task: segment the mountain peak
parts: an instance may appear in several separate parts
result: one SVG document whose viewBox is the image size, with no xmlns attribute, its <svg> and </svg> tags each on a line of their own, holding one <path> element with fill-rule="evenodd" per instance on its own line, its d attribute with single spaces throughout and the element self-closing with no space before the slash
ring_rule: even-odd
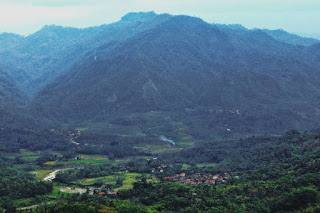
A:
<svg viewBox="0 0 320 213">
<path fill-rule="evenodd" d="M 158 15 L 153 11 L 149 11 L 151 12 L 132 12 L 128 13 L 120 19 L 122 20 L 120 21 L 131 22 L 147 19 L 156 17 Z"/>
<path fill-rule="evenodd" d="M 227 28 L 235 30 L 242 30 L 247 31 L 248 29 L 242 25 L 240 24 L 223 24 L 213 23 L 213 25 L 224 28 Z"/>
</svg>

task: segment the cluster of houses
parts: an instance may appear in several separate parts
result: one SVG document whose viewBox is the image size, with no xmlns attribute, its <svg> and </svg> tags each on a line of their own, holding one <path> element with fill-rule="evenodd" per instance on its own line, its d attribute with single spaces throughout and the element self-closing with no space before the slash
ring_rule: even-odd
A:
<svg viewBox="0 0 320 213">
<path fill-rule="evenodd" d="M 117 195 L 117 192 L 115 191 L 108 191 L 110 192 L 105 193 L 107 192 L 99 192 L 98 195 L 100 196 L 113 195 Z"/>
<path fill-rule="evenodd" d="M 158 167 L 154 168 L 151 169 L 151 173 L 153 173 L 157 171 L 163 173 L 165 168 L 169 167 L 173 167 L 173 165 L 171 164 L 169 165 L 163 164 L 159 165 Z"/>
<path fill-rule="evenodd" d="M 224 183 L 225 181 L 231 177 L 228 173 L 222 174 L 224 175 L 214 174 L 216 175 L 210 174 L 205 174 L 197 173 L 190 175 L 187 176 L 186 173 L 180 173 L 182 174 L 177 174 L 174 176 L 169 176 L 165 177 L 166 180 L 170 182 L 173 182 L 183 184 L 189 184 L 194 185 L 205 184 L 209 185 L 214 184 Z M 235 178 L 238 178 L 238 176 L 235 176 Z"/>
</svg>

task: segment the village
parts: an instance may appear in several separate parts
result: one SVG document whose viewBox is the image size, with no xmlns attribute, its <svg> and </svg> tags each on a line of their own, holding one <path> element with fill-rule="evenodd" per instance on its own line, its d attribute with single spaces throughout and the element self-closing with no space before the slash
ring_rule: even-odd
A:
<svg viewBox="0 0 320 213">
<path fill-rule="evenodd" d="M 205 174 L 197 173 L 190 175 L 185 174 L 187 173 L 180 173 L 182 174 L 177 174 L 174 176 L 166 176 L 165 179 L 170 182 L 178 183 L 183 184 L 197 185 L 202 184 L 212 185 L 216 184 L 223 183 L 228 179 L 230 178 L 230 175 L 226 173 L 224 175 L 214 174 Z"/>
<path fill-rule="evenodd" d="M 225 183 L 231 176 L 235 179 L 239 179 L 239 176 L 235 176 L 235 172 L 229 173 L 231 174 L 225 173 L 221 174 L 201 173 L 198 172 L 194 173 L 194 171 L 187 171 L 191 174 L 189 174 L 185 172 L 180 173 L 170 176 L 165 176 L 165 181 L 170 182 L 184 184 L 197 185 L 201 184 L 212 185 Z M 173 166 L 171 165 L 162 164 L 155 168 L 152 168 L 151 173 L 155 175 L 156 172 L 165 173 L 166 168 L 171 167 Z"/>
</svg>

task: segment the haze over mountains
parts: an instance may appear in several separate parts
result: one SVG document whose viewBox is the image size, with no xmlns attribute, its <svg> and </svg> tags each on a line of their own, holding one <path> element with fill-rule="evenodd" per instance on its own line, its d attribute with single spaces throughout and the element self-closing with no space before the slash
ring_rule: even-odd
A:
<svg viewBox="0 0 320 213">
<path fill-rule="evenodd" d="M 302 37 L 279 30 L 250 30 L 238 25 L 227 25 L 209 24 L 197 18 L 185 16 L 158 15 L 150 11 L 149 13 L 129 13 L 116 23 L 83 29 L 69 28 L 57 26 L 46 26 L 36 33 L 26 37 L 5 33 L 0 35 L 0 87 L 1 113 L 15 118 L 15 122 L 26 123 L 26 117 L 32 116 L 49 124 L 67 124 L 75 127 L 99 123 L 135 131 L 140 134 L 157 134 L 165 132 L 191 135 L 195 137 L 235 136 L 253 134 L 278 134 L 290 129 L 313 129 L 319 127 L 320 117 L 320 41 Z M 1 120 L 3 126 L 7 124 L 7 120 Z"/>
</svg>

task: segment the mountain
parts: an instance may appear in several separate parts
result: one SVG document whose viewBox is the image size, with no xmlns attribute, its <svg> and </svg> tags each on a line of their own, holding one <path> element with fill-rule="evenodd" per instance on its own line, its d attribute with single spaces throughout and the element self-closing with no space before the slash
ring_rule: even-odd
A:
<svg viewBox="0 0 320 213">
<path fill-rule="evenodd" d="M 128 14 L 122 18 L 119 22 L 113 24 L 81 29 L 53 25 L 44 27 L 39 31 L 26 37 L 6 33 L 0 34 L 0 60 L 13 70 L 9 74 L 14 79 L 18 79 L 17 84 L 20 90 L 24 91 L 31 100 L 39 91 L 54 80 L 68 71 L 73 65 L 83 58 L 88 51 L 92 51 L 101 46 L 113 41 L 119 42 L 128 38 L 142 31 L 149 29 L 154 25 L 161 22 L 170 16 L 166 14 L 160 15 L 151 12 L 149 13 L 141 13 L 136 15 Z"/>
<path fill-rule="evenodd" d="M 311 38 L 315 39 L 320 40 L 320 34 L 312 33 L 295 33 L 298 35 L 304 37 Z"/>
<path fill-rule="evenodd" d="M 0 65 L 0 96 L 1 104 L 2 106 L 7 104 L 17 102 L 22 99 L 22 95 L 18 89 L 17 88 L 13 79 L 10 78 L 4 70 L 5 68 Z"/>
<path fill-rule="evenodd" d="M 15 125 L 18 118 L 17 114 L 19 114 L 19 109 L 23 104 L 24 96 L 19 90 L 16 85 L 14 80 L 8 76 L 6 72 L 7 68 L 1 65 L 0 66 L 0 115 L 1 119 L 0 121 L 0 125 Z"/>
<path fill-rule="evenodd" d="M 21 128 L 26 128 L 24 127 L 33 128 L 31 127 L 38 128 L 47 128 L 60 125 L 42 117 L 38 117 L 30 114 L 27 109 L 27 103 L 30 101 L 28 97 L 24 92 L 20 90 L 17 83 L 17 79 L 14 79 L 8 74 L 14 72 L 11 68 L 4 65 L 0 63 L 0 123 L 0 127 Z"/>
<path fill-rule="evenodd" d="M 300 35 L 289 33 L 281 29 L 273 30 L 266 29 L 262 29 L 263 33 L 264 32 L 278 41 L 294 45 L 311 46 L 315 44 L 319 44 L 320 40 L 318 39 L 312 38 L 311 36 L 305 35 L 300 36 Z M 239 31 L 249 31 L 249 29 L 248 29 L 243 26 L 239 24 L 228 24 L 230 25 L 222 24 L 212 24 L 214 25 L 223 28 L 231 29 Z M 261 30 L 257 28 L 256 28 L 252 30 Z"/>
<path fill-rule="evenodd" d="M 215 23 L 212 25 L 214 25 L 220 28 L 227 28 L 235 30 L 242 30 L 247 31 L 250 29 L 248 29 L 243 26 L 239 24 L 231 24 L 225 25 L 227 24 L 221 24 Z"/>
<path fill-rule="evenodd" d="M 303 37 L 293 34 L 292 34 L 280 29 L 276 30 L 273 30 L 263 29 L 263 31 L 277 40 L 283 42 L 295 45 L 311 46 L 315 44 L 320 43 L 320 40 L 315 39 L 311 38 Z"/>
<path fill-rule="evenodd" d="M 320 91 L 319 80 L 320 63 L 309 47 L 294 45 L 279 41 L 262 30 L 247 30 L 227 28 L 209 24 L 200 19 L 186 16 L 169 16 L 165 15 L 165 19 L 153 24 L 130 37 L 126 39 L 109 42 L 89 52 L 63 75 L 42 90 L 31 103 L 30 110 L 47 118 L 70 124 L 79 125 L 90 122 L 102 122 L 110 126 L 118 125 L 119 128 L 137 128 L 144 134 L 164 132 L 168 133 L 183 133 L 197 137 L 230 136 L 271 133 L 277 134 L 289 129 L 308 129 L 317 127 L 320 121 L 319 110 Z M 125 20 L 135 20 L 135 15 L 131 14 Z M 140 18 L 145 16 L 140 13 L 136 17 Z"/>
</svg>

